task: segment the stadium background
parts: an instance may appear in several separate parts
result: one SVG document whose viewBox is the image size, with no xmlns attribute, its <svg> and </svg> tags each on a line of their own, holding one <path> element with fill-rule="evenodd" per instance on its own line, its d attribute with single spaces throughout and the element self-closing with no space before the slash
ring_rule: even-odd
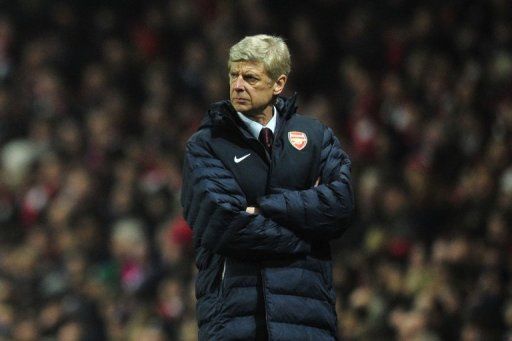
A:
<svg viewBox="0 0 512 341">
<path fill-rule="evenodd" d="M 512 338 L 511 222 L 512 190 L 512 4 L 509 0 L 465 1 L 346 0 L 286 1 L 63 1 L 21 0 L 0 3 L 0 340 L 195 340 L 193 285 L 194 270 L 190 231 L 180 217 L 179 198 L 183 147 L 210 103 L 227 97 L 226 57 L 229 46 L 244 36 L 263 32 L 284 36 L 291 47 L 293 66 L 287 93 L 299 92 L 301 112 L 316 116 L 334 128 L 352 159 L 358 211 L 354 225 L 334 246 L 340 335 L 347 340 L 499 340 Z"/>
</svg>

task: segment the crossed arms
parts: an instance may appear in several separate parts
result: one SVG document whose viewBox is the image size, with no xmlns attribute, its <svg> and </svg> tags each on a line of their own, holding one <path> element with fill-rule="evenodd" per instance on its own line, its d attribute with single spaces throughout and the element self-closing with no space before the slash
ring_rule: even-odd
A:
<svg viewBox="0 0 512 341">
<path fill-rule="evenodd" d="M 320 173 L 320 180 L 309 189 L 298 191 L 283 190 L 278 188 L 271 189 L 273 193 L 260 198 L 258 207 L 248 207 L 244 194 L 232 174 L 213 154 L 205 142 L 198 140 L 191 140 L 187 146 L 184 170 L 185 174 L 182 195 L 182 202 L 185 218 L 194 231 L 194 240 L 196 247 L 202 246 L 216 253 L 235 258 L 269 259 L 310 253 L 312 240 L 329 240 L 340 236 L 348 226 L 354 207 L 354 202 L 350 182 L 350 162 L 347 155 L 343 152 L 338 141 L 330 129 L 325 128 L 321 154 Z"/>
</svg>

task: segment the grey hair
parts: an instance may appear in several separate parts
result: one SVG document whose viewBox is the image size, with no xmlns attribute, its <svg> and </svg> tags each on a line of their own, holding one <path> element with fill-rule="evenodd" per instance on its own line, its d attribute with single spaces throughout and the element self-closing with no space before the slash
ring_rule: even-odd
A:
<svg viewBox="0 0 512 341">
<path fill-rule="evenodd" d="M 263 63 L 265 69 L 269 76 L 273 80 L 277 80 L 280 75 L 289 75 L 291 68 L 291 59 L 288 47 L 281 37 L 262 34 L 259 35 L 247 36 L 230 48 L 228 64 L 229 71 L 233 62 L 248 61 L 259 62 Z"/>
</svg>

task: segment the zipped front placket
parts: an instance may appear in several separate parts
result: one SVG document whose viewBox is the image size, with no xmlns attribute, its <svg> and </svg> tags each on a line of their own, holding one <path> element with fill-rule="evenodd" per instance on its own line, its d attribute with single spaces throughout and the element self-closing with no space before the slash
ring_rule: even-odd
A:
<svg viewBox="0 0 512 341">
<path fill-rule="evenodd" d="M 269 170 L 268 170 L 266 186 L 265 191 L 266 194 L 269 194 L 270 188 L 271 179 L 273 167 L 273 157 L 274 153 L 271 154 L 267 152 L 266 153 L 269 163 Z M 286 123 L 286 121 L 284 121 L 279 127 L 275 134 L 274 135 L 274 139 L 272 143 L 272 147 L 271 150 L 275 152 L 275 149 L 276 141 L 280 140 L 280 135 L 283 130 Z"/>
<path fill-rule="evenodd" d="M 223 264 L 223 266 L 221 274 L 221 286 L 224 280 L 226 269 L 226 259 L 224 259 Z"/>
<path fill-rule="evenodd" d="M 261 273 L 262 283 L 262 290 L 264 303 L 265 315 L 265 324 L 267 331 L 268 340 L 272 340 L 269 324 L 268 307 L 268 301 L 267 303 L 268 298 L 266 294 L 266 281 L 265 270 L 263 267 L 260 272 Z"/>
<path fill-rule="evenodd" d="M 250 147 L 254 149 L 254 147 L 259 148 L 258 152 L 265 156 L 265 160 L 269 163 L 269 167 L 266 185 L 265 193 L 269 193 L 270 180 L 269 182 L 272 171 L 272 155 L 268 153 L 265 147 L 255 138 L 251 136 L 247 136 L 242 130 L 236 123 L 234 119 L 226 114 L 225 119 L 232 129 L 236 130 L 239 135 L 248 143 Z M 263 268 L 261 268 L 260 273 L 262 284 L 262 291 L 264 304 L 265 314 L 265 325 L 267 332 L 268 339 L 271 340 L 270 333 L 268 311 L 266 289 L 266 278 L 265 273 Z M 226 260 L 224 260 L 222 273 L 221 276 L 221 285 L 224 279 L 226 268 Z M 274 139 L 272 148 L 274 148 L 275 139 Z M 254 143 L 251 141 L 254 140 Z"/>
<path fill-rule="evenodd" d="M 246 136 L 242 130 L 238 126 L 233 118 L 229 116 L 225 116 L 233 129 L 237 130 L 240 135 L 250 144 L 250 140 L 255 140 L 259 142 L 251 144 L 255 145 L 259 145 L 260 151 L 263 151 L 269 166 L 267 175 L 267 179 L 265 191 L 266 194 L 269 194 L 270 190 L 271 179 L 273 167 L 273 157 L 274 153 L 269 153 L 263 145 L 255 138 Z M 269 324 L 269 317 L 268 300 L 269 298 L 266 292 L 267 282 L 265 273 L 265 269 L 262 267 L 260 271 L 260 274 L 262 282 L 262 291 L 264 303 L 265 315 L 265 322 L 267 333 L 268 339 L 272 340 Z M 276 141 L 280 140 L 280 135 L 286 124 L 285 120 L 279 127 L 276 132 L 274 140 L 272 144 L 272 150 L 275 150 Z M 224 266 L 221 278 L 224 279 L 226 263 L 224 261 Z M 281 118 L 284 119 L 284 114 Z"/>
<path fill-rule="evenodd" d="M 267 284 L 266 280 L 265 269 L 262 267 L 260 271 L 262 280 L 262 290 L 265 309 L 265 319 L 268 338 L 270 340 L 272 340 L 269 323 L 268 308 L 268 297 L 266 294 L 266 286 Z M 269 194 L 270 190 L 271 178 L 272 174 L 273 166 L 274 153 L 270 153 L 266 152 L 269 162 L 269 170 L 268 170 L 266 186 L 265 193 Z M 274 140 L 272 144 L 272 151 L 275 151 L 275 144 L 280 138 L 281 130 L 283 132 L 286 121 L 281 124 L 279 128 L 276 132 Z"/>
</svg>

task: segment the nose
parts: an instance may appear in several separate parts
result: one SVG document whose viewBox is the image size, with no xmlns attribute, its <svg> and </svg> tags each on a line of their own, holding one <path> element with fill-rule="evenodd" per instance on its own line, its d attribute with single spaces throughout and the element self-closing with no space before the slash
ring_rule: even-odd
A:
<svg viewBox="0 0 512 341">
<path fill-rule="evenodd" d="M 244 89 L 244 81 L 242 75 L 240 75 L 235 79 L 234 89 L 238 91 L 243 91 Z"/>
</svg>

